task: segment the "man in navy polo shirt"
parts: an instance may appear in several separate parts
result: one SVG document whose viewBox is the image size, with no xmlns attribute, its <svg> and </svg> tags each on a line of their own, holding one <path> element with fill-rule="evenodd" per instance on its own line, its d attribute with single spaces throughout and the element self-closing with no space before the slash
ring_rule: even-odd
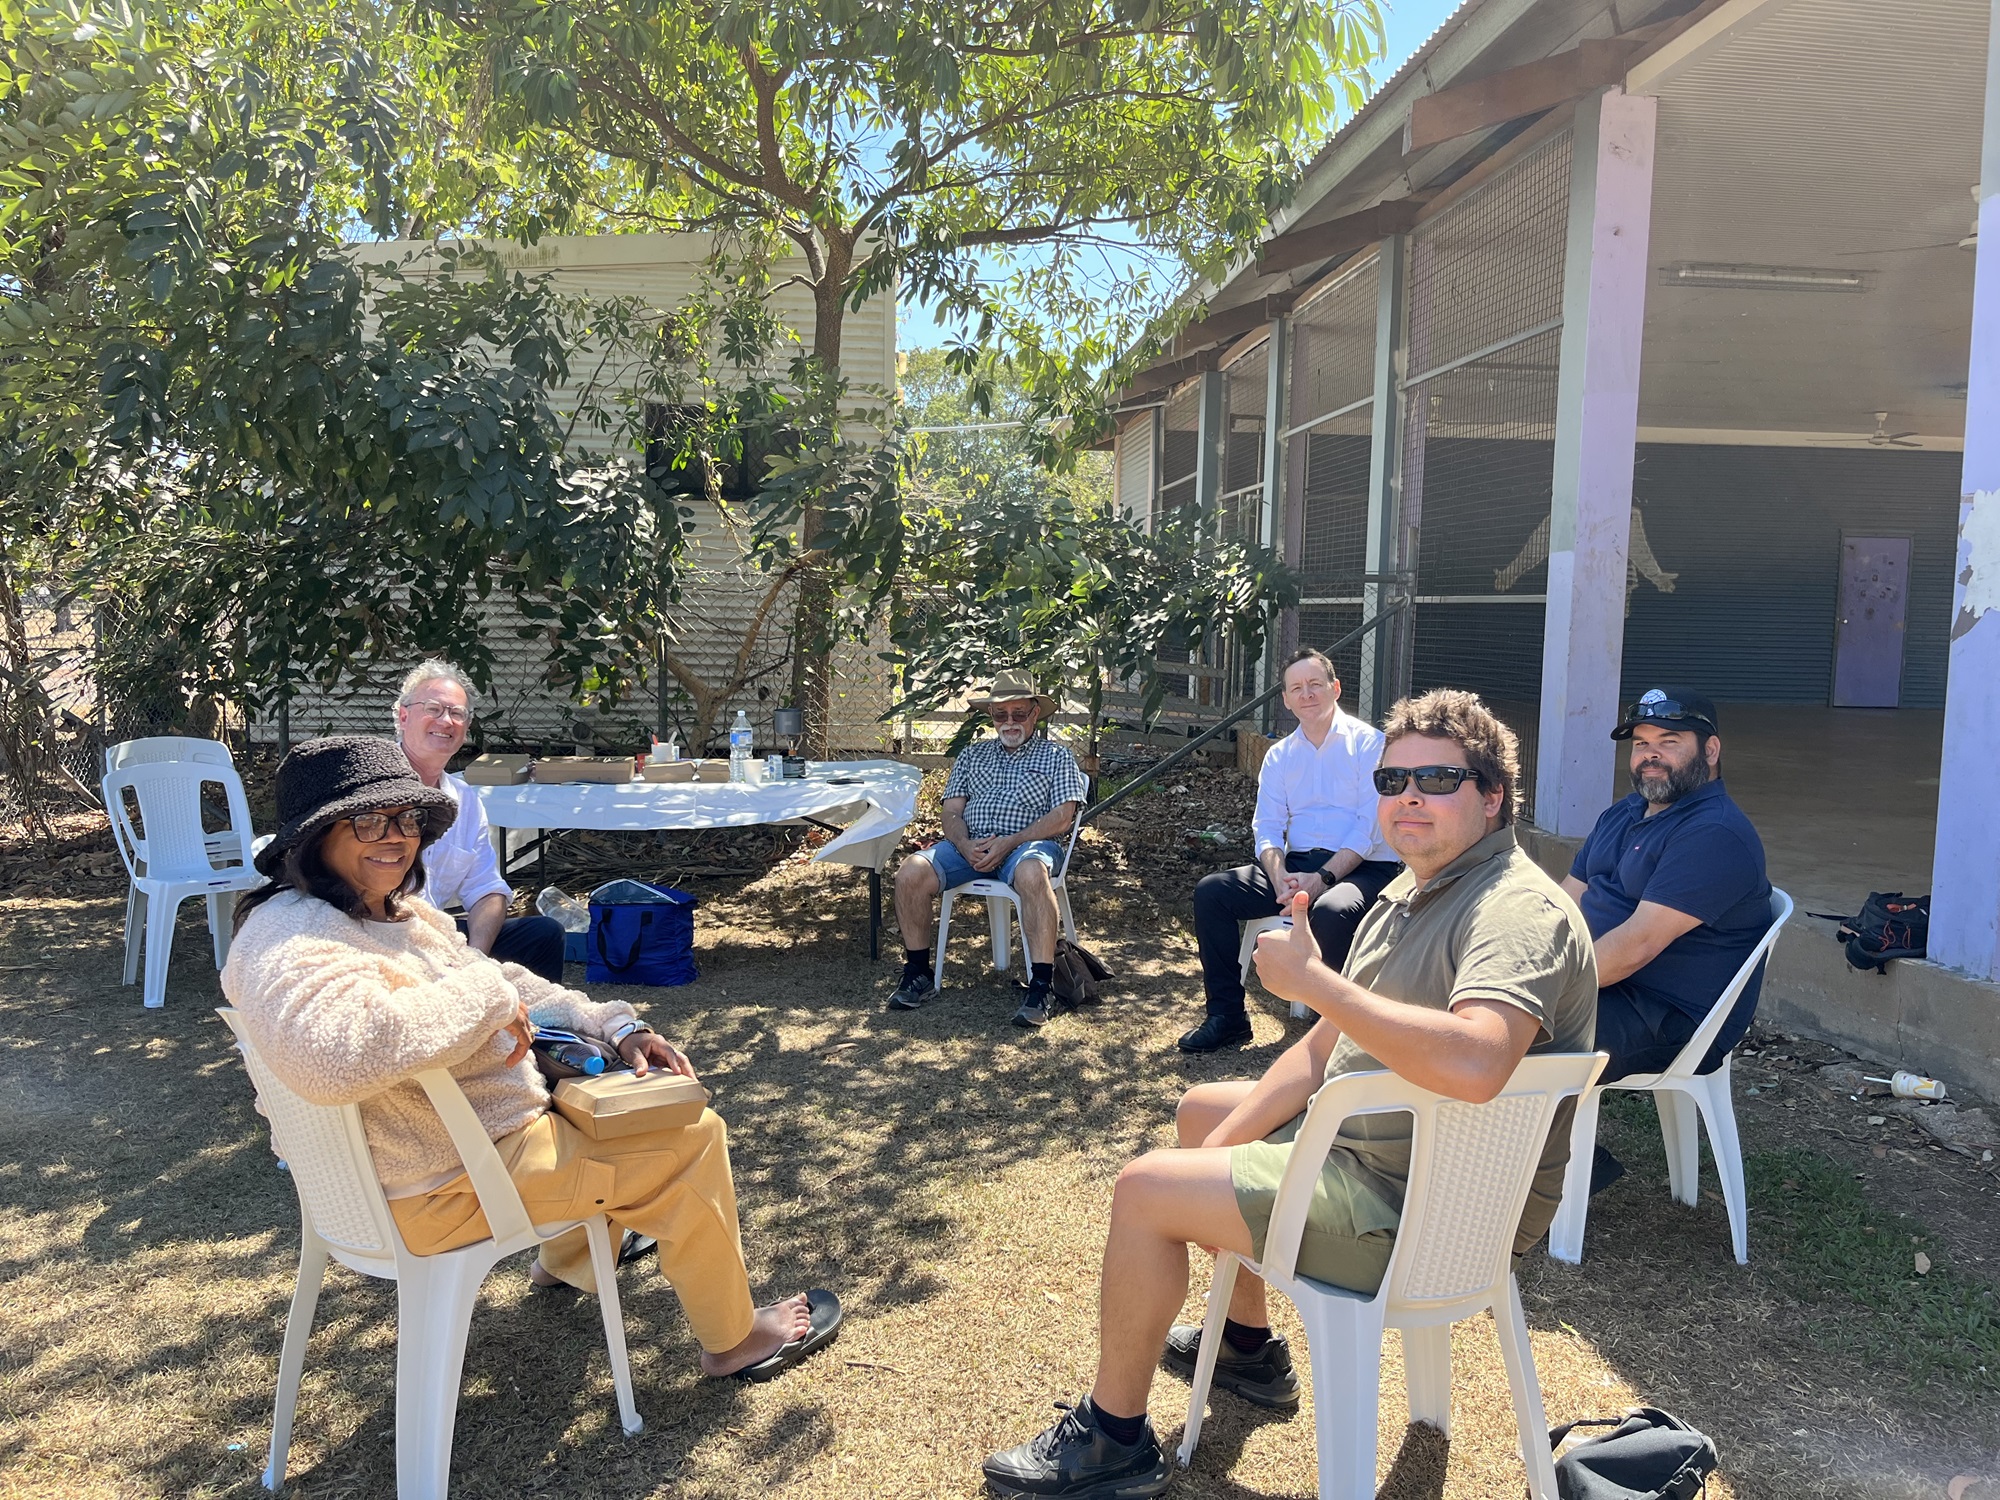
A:
<svg viewBox="0 0 2000 1500">
<path fill-rule="evenodd" d="M 1621 718 L 1612 738 L 1632 740 L 1630 771 L 1635 791 L 1602 814 L 1562 885 L 1578 904 L 1594 939 L 1600 986 L 1595 1043 L 1612 1057 L 1602 1081 L 1663 1070 L 1677 1057 L 1769 926 L 1771 910 L 1763 847 L 1753 825 L 1723 789 L 1717 711 L 1706 696 L 1667 686 L 1647 691 Z M 1715 1069 L 1747 1030 L 1759 995 L 1761 971 L 1746 986 L 1699 1071 Z"/>
</svg>

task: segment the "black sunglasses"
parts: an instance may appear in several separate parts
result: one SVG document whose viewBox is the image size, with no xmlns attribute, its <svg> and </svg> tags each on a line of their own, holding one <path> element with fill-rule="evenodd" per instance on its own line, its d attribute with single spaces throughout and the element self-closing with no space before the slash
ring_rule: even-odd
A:
<svg viewBox="0 0 2000 1500">
<path fill-rule="evenodd" d="M 371 812 L 357 815 L 347 820 L 352 828 L 356 839 L 361 842 L 377 842 L 385 837 L 392 822 L 401 835 L 412 838 L 420 838 L 428 824 L 428 810 L 421 808 L 408 808 L 397 813 Z"/>
<path fill-rule="evenodd" d="M 1469 767 L 1446 765 L 1432 765 L 1417 767 L 1380 767 L 1373 772 L 1374 785 L 1381 796 L 1388 797 L 1400 794 L 1410 779 L 1414 778 L 1418 791 L 1427 795 L 1444 796 L 1455 794 L 1467 779 L 1478 781 L 1478 773 Z"/>
<path fill-rule="evenodd" d="M 1716 732 L 1715 723 L 1707 713 L 1690 707 L 1672 699 L 1656 699 L 1650 702 L 1644 701 L 1628 706 L 1620 721 L 1628 726 L 1637 722 L 1668 720 L 1692 721 L 1704 725 L 1712 732 Z"/>
</svg>

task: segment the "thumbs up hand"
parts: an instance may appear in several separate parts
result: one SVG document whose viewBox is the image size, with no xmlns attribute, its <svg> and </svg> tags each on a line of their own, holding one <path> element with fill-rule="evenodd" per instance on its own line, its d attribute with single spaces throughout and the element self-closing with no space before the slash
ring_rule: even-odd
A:
<svg viewBox="0 0 2000 1500">
<path fill-rule="evenodd" d="M 1259 935 L 1255 955 L 1256 971 L 1265 987 L 1279 998 L 1309 1003 L 1310 971 L 1320 960 L 1320 953 L 1309 922 L 1311 899 L 1305 892 L 1296 892 L 1289 901 L 1291 928 L 1269 930 Z"/>
</svg>

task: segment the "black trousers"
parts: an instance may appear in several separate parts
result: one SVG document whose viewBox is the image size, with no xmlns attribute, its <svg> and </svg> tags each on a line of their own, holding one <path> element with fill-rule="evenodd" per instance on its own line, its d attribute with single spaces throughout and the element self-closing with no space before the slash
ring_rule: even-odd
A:
<svg viewBox="0 0 2000 1500">
<path fill-rule="evenodd" d="M 1207 1012 L 1213 1016 L 1245 1013 L 1245 993 L 1239 959 L 1242 922 L 1279 914 L 1281 906 L 1261 864 L 1212 873 L 1198 882 L 1193 897 L 1195 930 L 1203 973 Z M 1402 867 L 1397 862 L 1365 861 L 1313 902 L 1309 920 L 1324 962 L 1338 969 L 1346 960 L 1358 922 L 1383 889 Z M 1331 850 L 1292 851 L 1285 856 L 1285 869 L 1292 874 L 1320 870 L 1334 856 Z"/>
<path fill-rule="evenodd" d="M 491 954 L 497 961 L 518 963 L 537 975 L 554 983 L 562 984 L 564 969 L 565 931 L 555 919 L 537 914 L 507 919 L 496 936 Z M 460 915 L 455 921 L 462 935 L 468 931 L 468 919 Z"/>
<path fill-rule="evenodd" d="M 1620 982 L 1600 989 L 1597 1012 L 1595 1046 L 1611 1055 L 1599 1082 L 1606 1083 L 1634 1075 L 1648 1075 L 1662 1071 L 1672 1064 L 1700 1026 L 1701 1019 Z M 1749 1029 L 1757 1004 L 1760 975 L 1738 1000 L 1696 1072 L 1705 1075 L 1715 1071 Z"/>
</svg>

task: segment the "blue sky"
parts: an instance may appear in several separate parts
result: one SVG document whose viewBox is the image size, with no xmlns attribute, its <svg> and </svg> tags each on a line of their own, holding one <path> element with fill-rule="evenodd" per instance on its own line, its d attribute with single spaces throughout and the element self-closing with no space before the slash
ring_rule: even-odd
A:
<svg viewBox="0 0 2000 1500">
<path fill-rule="evenodd" d="M 1387 80 L 1457 6 L 1460 0 L 1386 0 L 1383 6 L 1387 47 L 1385 56 L 1372 70 L 1378 83 Z M 912 349 L 936 347 L 947 342 L 947 333 L 925 309 L 906 302 L 899 310 L 898 347 Z"/>
</svg>

